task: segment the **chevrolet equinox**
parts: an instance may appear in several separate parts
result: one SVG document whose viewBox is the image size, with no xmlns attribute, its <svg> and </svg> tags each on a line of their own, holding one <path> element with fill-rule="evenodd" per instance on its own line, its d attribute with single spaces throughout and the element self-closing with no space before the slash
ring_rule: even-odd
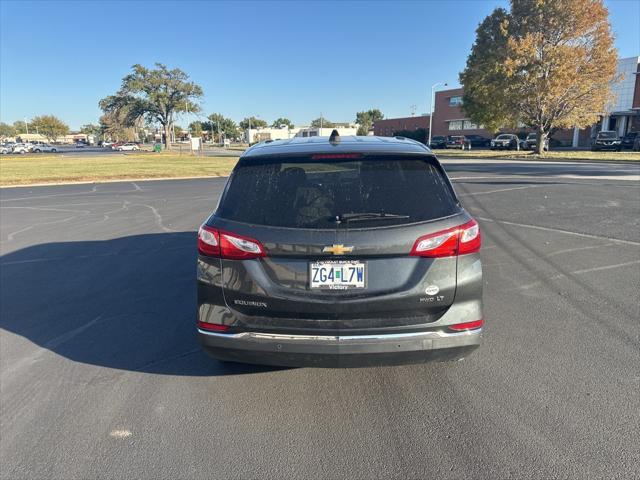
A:
<svg viewBox="0 0 640 480">
<path fill-rule="evenodd" d="M 198 230 L 198 340 L 208 354 L 223 361 L 290 366 L 340 367 L 399 364 L 460 359 L 479 346 L 483 326 L 482 301 L 481 237 L 478 224 L 461 205 L 442 166 L 428 148 L 418 142 L 400 137 L 340 137 L 335 130 L 331 136 L 268 141 L 250 147 L 241 157 L 227 181 L 216 209 Z"/>
</svg>

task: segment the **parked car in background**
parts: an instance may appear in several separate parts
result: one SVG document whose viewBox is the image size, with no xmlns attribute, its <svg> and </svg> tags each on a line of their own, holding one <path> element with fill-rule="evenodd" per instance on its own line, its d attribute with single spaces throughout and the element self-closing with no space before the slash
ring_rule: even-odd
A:
<svg viewBox="0 0 640 480">
<path fill-rule="evenodd" d="M 117 151 L 136 151 L 140 149 L 138 145 L 134 143 L 130 142 L 128 142 L 117 147 Z"/>
<path fill-rule="evenodd" d="M 3 144 L 4 145 L 0 145 L 0 154 L 8 154 L 12 152 L 13 145 L 9 145 Z"/>
<path fill-rule="evenodd" d="M 500 134 L 490 142 L 490 148 L 493 150 L 499 150 L 503 149 L 512 150 L 520 150 L 520 141 L 517 135 L 513 134 Z"/>
<path fill-rule="evenodd" d="M 114 144 L 114 142 L 110 142 L 104 141 L 106 142 L 102 142 L 101 146 L 104 148 L 111 148 Z"/>
<path fill-rule="evenodd" d="M 115 142 L 111 144 L 110 148 L 113 150 L 117 150 L 117 148 L 124 144 L 121 142 Z"/>
<path fill-rule="evenodd" d="M 39 143 L 35 145 L 34 145 L 32 149 L 32 151 L 36 153 L 45 152 L 50 152 L 54 153 L 58 151 L 56 147 L 46 143 Z"/>
<path fill-rule="evenodd" d="M 525 150 L 535 150 L 537 147 L 537 142 L 538 134 L 534 132 L 528 134 L 521 147 Z M 548 152 L 549 149 L 549 138 L 547 137 L 544 144 L 543 149 Z"/>
<path fill-rule="evenodd" d="M 621 143 L 621 147 L 624 149 L 632 149 L 635 141 L 638 136 L 639 136 L 637 131 L 632 131 L 634 132 L 629 132 L 622 138 Z"/>
<path fill-rule="evenodd" d="M 448 139 L 444 136 L 435 136 L 431 138 L 430 148 L 446 148 L 447 140 Z"/>
<path fill-rule="evenodd" d="M 620 151 L 622 148 L 622 142 L 618 135 L 617 131 L 601 131 L 597 133 L 595 138 L 592 142 L 591 150 L 594 151 L 609 150 Z"/>
<path fill-rule="evenodd" d="M 445 148 L 450 149 L 454 149 L 458 148 L 462 150 L 471 150 L 471 144 L 469 140 L 464 136 L 455 136 L 447 136 L 447 140 L 446 143 Z"/>
<path fill-rule="evenodd" d="M 29 144 L 25 143 L 18 143 L 14 145 L 12 149 L 12 153 L 17 154 L 25 154 L 30 152 L 31 148 Z"/>
<path fill-rule="evenodd" d="M 466 139 L 469 140 L 471 146 L 475 148 L 486 148 L 490 147 L 491 139 L 477 135 L 465 135 Z"/>
<path fill-rule="evenodd" d="M 478 224 L 462 206 L 442 166 L 427 146 L 411 140 L 385 137 L 346 137 L 340 140 L 336 130 L 331 137 L 297 138 L 260 143 L 244 152 L 227 181 L 217 208 L 199 228 L 197 270 L 197 333 L 203 349 L 215 358 L 227 361 L 292 366 L 343 367 L 412 363 L 461 359 L 480 345 L 484 320 L 482 305 L 481 233 Z"/>
</svg>

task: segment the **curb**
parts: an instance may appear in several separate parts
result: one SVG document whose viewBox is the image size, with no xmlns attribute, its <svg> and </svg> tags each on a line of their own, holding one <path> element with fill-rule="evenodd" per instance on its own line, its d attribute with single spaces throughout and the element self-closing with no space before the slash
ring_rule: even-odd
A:
<svg viewBox="0 0 640 480">
<path fill-rule="evenodd" d="M 534 158 L 512 157 L 486 156 L 479 157 L 463 156 L 439 155 L 438 153 L 432 152 L 438 159 L 453 160 L 471 160 L 475 161 L 490 160 L 499 160 L 521 162 L 538 162 L 542 163 L 547 162 L 555 162 L 568 163 L 572 162 L 581 163 L 597 163 L 614 164 L 627 165 L 636 163 L 640 163 L 640 159 L 617 160 L 580 158 L 569 158 L 565 159 L 557 158 Z"/>
<path fill-rule="evenodd" d="M 76 185 L 82 185 L 105 184 L 112 183 L 135 182 L 165 181 L 172 180 L 212 179 L 217 178 L 225 178 L 229 175 L 211 175 L 207 176 L 197 176 L 175 177 L 161 177 L 139 178 L 132 178 L 110 179 L 90 181 L 73 181 L 61 182 L 39 183 L 26 184 L 6 185 L 0 185 L 0 190 L 15 188 L 25 188 L 34 187 L 53 186 Z"/>
</svg>

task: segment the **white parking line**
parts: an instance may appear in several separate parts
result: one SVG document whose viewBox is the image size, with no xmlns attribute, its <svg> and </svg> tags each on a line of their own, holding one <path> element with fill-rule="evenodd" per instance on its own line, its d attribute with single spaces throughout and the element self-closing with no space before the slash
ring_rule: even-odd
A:
<svg viewBox="0 0 640 480">
<path fill-rule="evenodd" d="M 545 227 L 534 225 L 517 223 L 513 222 L 498 220 L 478 216 L 477 219 L 482 221 L 499 223 L 507 225 L 533 229 L 537 230 L 561 233 L 587 238 L 596 239 L 625 244 L 637 246 L 640 246 L 640 242 L 637 242 L 619 239 L 601 236 L 587 234 L 560 229 Z"/>
<path fill-rule="evenodd" d="M 477 192 L 471 192 L 467 193 L 457 194 L 459 197 L 466 196 L 474 196 L 483 195 L 502 192 L 525 189 L 534 188 L 542 186 L 543 185 L 530 185 L 528 186 L 514 187 L 494 190 Z"/>
</svg>

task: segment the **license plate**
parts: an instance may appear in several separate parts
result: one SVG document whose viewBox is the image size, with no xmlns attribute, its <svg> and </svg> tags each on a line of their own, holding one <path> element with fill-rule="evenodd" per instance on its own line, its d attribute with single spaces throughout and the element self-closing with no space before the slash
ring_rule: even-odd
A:
<svg viewBox="0 0 640 480">
<path fill-rule="evenodd" d="M 310 263 L 310 289 L 322 289 L 339 290 L 365 288 L 366 284 L 366 264 L 358 261 L 325 261 L 321 262 Z"/>
</svg>

